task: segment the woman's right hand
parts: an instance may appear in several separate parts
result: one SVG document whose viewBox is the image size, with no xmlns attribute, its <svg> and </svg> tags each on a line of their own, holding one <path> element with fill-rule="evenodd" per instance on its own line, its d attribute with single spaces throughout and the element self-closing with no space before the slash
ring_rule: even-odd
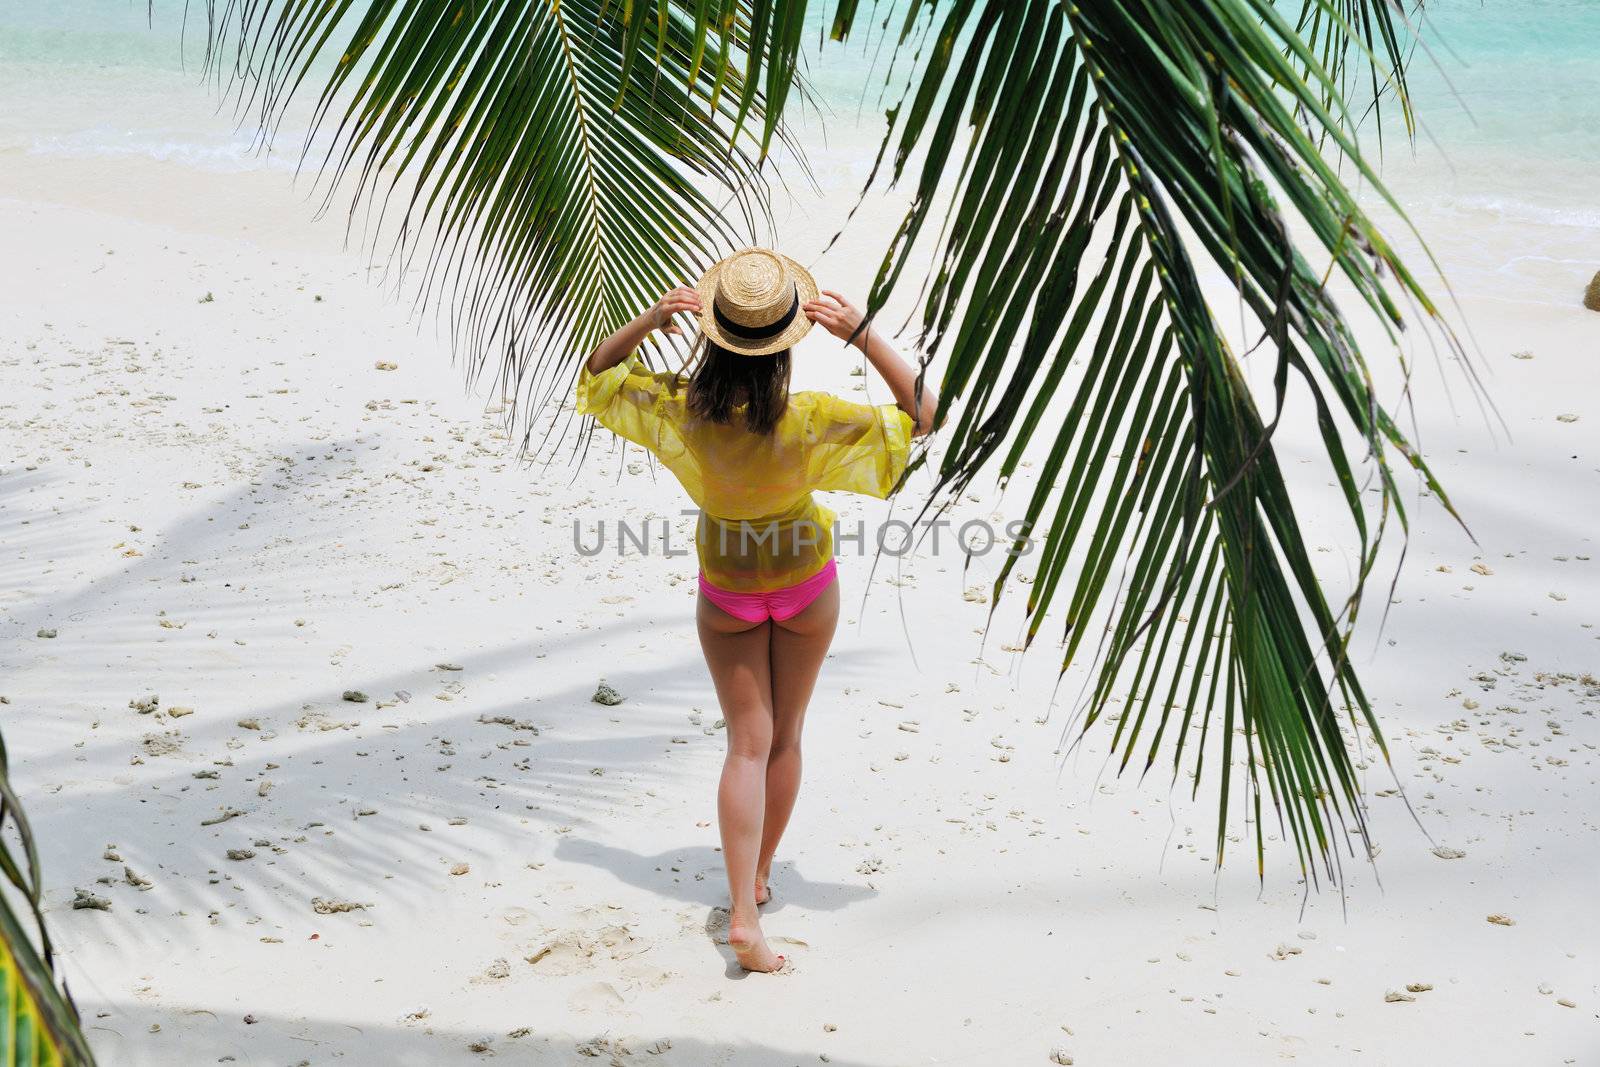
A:
<svg viewBox="0 0 1600 1067">
<path fill-rule="evenodd" d="M 672 322 L 672 316 L 682 312 L 699 313 L 701 309 L 701 300 L 696 290 L 684 287 L 677 287 L 666 293 L 649 311 L 651 327 L 673 335 L 682 335 L 682 329 Z"/>
</svg>

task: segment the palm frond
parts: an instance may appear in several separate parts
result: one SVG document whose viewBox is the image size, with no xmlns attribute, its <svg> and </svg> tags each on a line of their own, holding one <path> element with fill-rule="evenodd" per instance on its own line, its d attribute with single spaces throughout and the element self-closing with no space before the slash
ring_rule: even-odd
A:
<svg viewBox="0 0 1600 1067">
<path fill-rule="evenodd" d="M 370 235 L 389 234 L 396 269 L 421 268 L 420 298 L 448 310 L 452 336 L 474 377 L 491 365 L 507 399 L 533 404 L 565 389 L 575 369 L 563 356 L 592 347 L 667 289 L 692 278 L 731 247 L 747 243 L 766 200 L 757 161 L 780 129 L 759 88 L 736 65 L 743 55 L 778 57 L 773 69 L 790 71 L 799 28 L 791 10 L 746 0 L 648 3 L 591 0 L 467 5 L 455 0 L 378 0 L 363 6 L 343 0 L 269 0 L 209 9 L 207 69 L 235 94 L 241 113 L 274 137 L 298 93 L 314 90 L 301 159 L 319 175 L 324 207 L 340 188 L 349 191 L 352 223 L 365 204 Z M 794 79 L 786 75 L 777 89 L 781 99 Z"/>
<path fill-rule="evenodd" d="M 34 838 L 8 778 L 5 745 L 0 737 L 0 875 L 4 881 L 0 885 L 0 1063 L 13 1067 L 92 1067 L 94 1061 L 82 1033 L 75 1008 L 54 976 L 51 945 L 41 909 L 43 890 Z M 13 908 L 12 901 L 19 897 L 32 932 Z"/>
<path fill-rule="evenodd" d="M 1347 318 L 1289 230 L 1295 217 L 1372 316 L 1394 337 L 1410 323 L 1402 305 L 1456 345 L 1428 297 L 1322 151 L 1330 148 L 1394 209 L 1348 118 L 1348 54 L 1382 72 L 1381 84 L 1403 87 L 1398 39 L 1386 0 L 1308 0 L 1315 37 L 1308 43 L 1268 0 L 1224 0 L 1176 5 L 1147 0 L 1056 1 L 912 3 L 941 13 L 929 61 L 891 115 L 889 181 L 914 180 L 913 203 L 880 270 L 869 305 L 880 308 L 910 266 L 932 255 L 920 328 L 925 360 L 947 349 L 941 405 L 959 405 L 932 500 L 959 493 L 984 470 L 1011 481 L 1030 442 L 1051 441 L 1024 510 L 1026 532 L 993 585 L 997 605 L 1019 560 L 1034 561 L 1026 609 L 1030 644 L 1053 608 L 1061 613 L 1062 671 L 1084 654 L 1094 661 L 1077 728 L 1112 718 L 1118 767 L 1150 771 L 1164 756 L 1176 780 L 1189 754 L 1197 792 L 1208 749 L 1220 746 L 1216 862 L 1225 854 L 1236 766 L 1243 766 L 1261 866 L 1268 829 L 1258 815 L 1267 796 L 1307 878 L 1336 880 L 1341 838 L 1368 832 L 1352 752 L 1366 731 L 1387 760 L 1380 727 L 1345 650 L 1387 523 L 1407 524 L 1392 459 L 1400 455 L 1447 508 L 1447 498 L 1378 398 Z M 1279 417 L 1264 418 L 1202 290 L 1196 259 L 1220 266 L 1275 357 L 1275 410 L 1281 413 L 1292 376 L 1310 393 L 1329 468 L 1342 491 L 1360 550 L 1355 587 L 1336 613 L 1316 577 L 1271 440 Z M 1369 505 L 1348 453 L 1347 435 L 1366 453 L 1378 492 Z M 937 237 L 923 233 L 942 194 L 951 202 Z"/>
</svg>

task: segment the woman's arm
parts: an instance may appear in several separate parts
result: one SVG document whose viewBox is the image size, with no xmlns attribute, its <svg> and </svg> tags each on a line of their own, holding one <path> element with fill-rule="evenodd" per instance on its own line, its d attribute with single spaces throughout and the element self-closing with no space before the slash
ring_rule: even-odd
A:
<svg viewBox="0 0 1600 1067">
<path fill-rule="evenodd" d="M 671 316 L 680 312 L 700 312 L 701 303 L 696 290 L 680 287 L 665 294 L 656 304 L 603 341 L 588 358 L 586 366 L 590 374 L 597 375 L 624 361 L 654 329 L 661 329 L 670 334 L 682 334 L 681 329 L 671 321 Z"/>
<path fill-rule="evenodd" d="M 917 381 L 918 371 L 906 360 L 873 328 L 862 328 L 862 313 L 838 292 L 823 290 L 821 298 L 803 305 L 808 317 L 838 338 L 854 344 L 887 382 L 898 406 L 913 419 L 913 436 L 921 436 L 933 430 L 938 397 L 931 385 L 924 380 L 918 396 Z"/>
</svg>

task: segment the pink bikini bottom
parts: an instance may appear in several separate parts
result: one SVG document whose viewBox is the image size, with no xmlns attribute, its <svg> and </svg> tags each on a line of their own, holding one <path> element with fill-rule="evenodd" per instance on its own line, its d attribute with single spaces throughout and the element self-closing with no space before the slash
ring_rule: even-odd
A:
<svg viewBox="0 0 1600 1067">
<path fill-rule="evenodd" d="M 830 558 L 824 568 L 810 578 L 789 587 L 763 592 L 737 592 L 720 589 L 709 582 L 703 572 L 699 575 L 699 588 L 708 600 L 727 614 L 744 621 L 755 623 L 767 620 L 783 621 L 796 615 L 812 603 L 836 578 L 836 563 Z"/>
</svg>

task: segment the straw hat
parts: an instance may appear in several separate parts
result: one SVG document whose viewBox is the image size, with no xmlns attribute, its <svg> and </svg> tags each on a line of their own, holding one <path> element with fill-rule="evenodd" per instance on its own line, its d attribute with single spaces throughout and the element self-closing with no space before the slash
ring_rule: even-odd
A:
<svg viewBox="0 0 1600 1067">
<path fill-rule="evenodd" d="M 744 355 L 767 355 L 790 347 L 810 330 L 812 323 L 800 306 L 817 298 L 818 288 L 812 275 L 795 260 L 766 248 L 750 248 L 737 252 L 712 266 L 696 285 L 702 307 L 699 318 L 702 332 L 722 348 Z"/>
</svg>

